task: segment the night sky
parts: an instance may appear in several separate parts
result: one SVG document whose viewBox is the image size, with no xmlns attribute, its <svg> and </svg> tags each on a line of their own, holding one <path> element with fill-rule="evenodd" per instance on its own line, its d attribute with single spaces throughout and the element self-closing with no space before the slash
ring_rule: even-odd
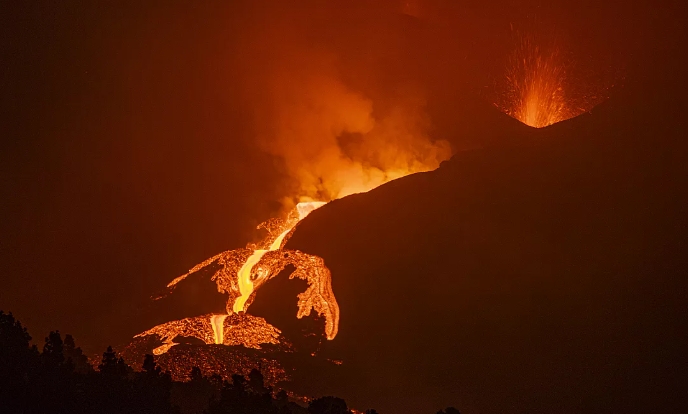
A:
<svg viewBox="0 0 688 414">
<path fill-rule="evenodd" d="M 3 2 L 0 6 L 0 192 L 1 310 L 12 311 L 29 329 L 38 344 L 50 329 L 72 334 L 89 353 L 98 353 L 109 344 L 121 344 L 146 327 L 138 318 L 151 308 L 149 297 L 175 277 L 211 255 L 259 239 L 254 226 L 281 211 L 284 197 L 293 196 L 294 178 L 286 157 L 263 140 L 260 134 L 280 127 L 273 115 L 290 102 L 275 101 L 272 95 L 281 85 L 302 84 L 326 71 L 349 89 L 373 101 L 373 111 L 385 112 L 405 90 L 422 99 L 431 139 L 448 141 L 454 154 L 470 149 L 499 147 L 503 135 L 526 133 L 491 106 L 495 83 L 503 76 L 506 59 L 512 45 L 513 27 L 557 38 L 573 68 L 574 81 L 613 93 L 629 85 L 646 94 L 656 83 L 677 96 L 683 82 L 669 88 L 685 57 L 685 6 L 680 3 L 569 1 L 336 1 L 156 2 Z M 355 272 L 369 265 L 386 284 L 396 281 L 372 255 L 358 252 L 350 239 L 341 244 L 360 254 L 352 268 L 342 264 L 349 257 L 317 241 L 328 237 L 305 225 L 304 235 L 293 242 L 335 263 L 333 279 L 345 298 L 353 295 L 335 270 Z M 620 108 L 621 97 L 610 110 L 619 126 L 639 115 L 659 119 L 666 113 Z M 408 211 L 445 211 L 438 205 L 464 205 L 438 189 L 431 203 Z M 344 199 L 338 210 L 352 222 L 368 223 L 366 208 L 346 207 Z M 423 252 L 424 237 L 418 224 L 406 252 Z M 341 236 L 324 211 L 312 219 Z M 424 337 L 407 334 L 413 350 L 425 347 Z M 451 237 L 432 231 L 433 237 L 442 237 L 448 254 L 455 250 Z M 441 253 L 419 253 L 413 263 L 439 259 Z M 678 184 L 655 198 L 677 200 Z M 408 300 L 399 289 L 384 300 L 396 303 Z M 466 288 L 466 281 L 450 277 L 448 289 Z M 446 399 L 433 394 L 431 386 L 418 392 L 438 402 Z M 491 390 L 502 387 L 482 377 L 477 383 Z M 594 141 L 595 128 L 586 130 L 586 141 Z M 293 142 L 292 148 L 307 148 L 308 142 Z M 437 362 L 424 360 L 427 369 L 438 368 Z M 576 160 L 584 162 L 588 153 L 581 149 Z M 384 205 L 382 194 L 369 205 Z M 481 398 L 464 402 L 481 407 Z M 353 344 L 350 331 L 341 341 Z M 350 326 L 343 311 L 342 329 Z M 373 288 L 369 297 L 385 296 Z M 641 109 L 642 99 L 628 100 Z M 408 193 L 393 200 L 415 199 Z M 589 162 L 599 167 L 605 163 L 596 159 Z M 419 219 L 425 226 L 441 225 Z M 516 237 L 511 227 L 503 233 Z M 615 136 L 608 128 L 604 139 Z M 663 240 L 661 232 L 651 236 Z"/>
</svg>

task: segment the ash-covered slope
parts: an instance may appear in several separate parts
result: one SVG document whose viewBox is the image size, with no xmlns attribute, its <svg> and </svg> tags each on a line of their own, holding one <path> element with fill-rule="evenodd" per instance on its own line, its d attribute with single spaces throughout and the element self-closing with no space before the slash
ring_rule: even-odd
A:
<svg viewBox="0 0 688 414">
<path fill-rule="evenodd" d="M 326 344 L 326 354 L 345 360 L 338 374 L 313 380 L 303 394 L 333 394 L 343 397 L 354 407 L 373 407 L 388 413 L 428 412 L 452 404 L 469 413 L 516 412 L 545 413 L 678 412 L 686 390 L 686 274 L 688 270 L 687 227 L 688 216 L 686 130 L 681 115 L 685 106 L 671 84 L 641 87 L 632 83 L 590 114 L 537 131 L 518 128 L 502 131 L 516 145 L 458 153 L 436 171 L 405 177 L 370 192 L 331 202 L 302 222 L 287 247 L 323 257 L 333 276 L 333 288 L 341 307 L 340 336 Z M 277 282 L 263 291 L 251 310 L 269 321 L 283 309 L 268 304 L 279 295 Z"/>
</svg>

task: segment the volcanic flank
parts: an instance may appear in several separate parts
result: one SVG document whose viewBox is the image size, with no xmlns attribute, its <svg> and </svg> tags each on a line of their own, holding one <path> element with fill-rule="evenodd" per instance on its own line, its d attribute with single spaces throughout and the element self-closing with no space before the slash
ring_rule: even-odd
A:
<svg viewBox="0 0 688 414">
<path fill-rule="evenodd" d="M 331 271 L 342 315 L 338 340 L 326 343 L 323 353 L 344 359 L 340 372 L 304 385 L 299 391 L 308 395 L 341 395 L 354 406 L 369 404 L 385 412 L 411 413 L 455 403 L 470 412 L 675 412 L 685 367 L 685 291 L 688 160 L 679 100 L 666 93 L 672 85 L 644 87 L 631 84 L 590 113 L 536 132 L 515 126 L 501 132 L 520 145 L 459 153 L 435 171 L 417 174 L 388 183 L 370 192 L 334 201 L 303 221 L 285 247 L 322 257 Z M 289 311 L 270 305 L 280 292 L 276 285 L 263 291 L 252 308 L 255 314 L 272 320 Z M 398 390 L 425 395 L 421 403 Z"/>
<path fill-rule="evenodd" d="M 250 314 L 232 314 L 216 324 L 217 315 L 229 313 L 223 298 L 182 308 L 184 290 L 208 288 L 207 297 L 218 288 L 211 278 L 218 268 L 193 276 L 160 304 L 176 309 L 179 321 L 194 313 L 202 320 L 203 343 L 183 339 L 160 358 L 161 364 L 176 368 L 180 377 L 199 361 L 210 371 L 221 368 L 224 376 L 262 366 L 270 383 L 280 383 L 300 396 L 340 395 L 356 407 L 373 406 L 387 412 L 425 412 L 439 406 L 457 405 L 469 412 L 631 412 L 671 410 L 676 401 L 685 358 L 681 328 L 685 323 L 685 285 L 688 164 L 680 97 L 666 93 L 674 84 L 643 86 L 631 83 L 590 113 L 541 129 L 530 128 L 488 106 L 472 105 L 473 122 L 461 127 L 479 137 L 483 148 L 460 152 L 435 171 L 415 174 L 388 183 L 369 192 L 331 201 L 298 223 L 282 250 L 320 258 L 329 270 L 341 317 L 336 340 L 326 341 L 325 319 L 297 319 L 297 295 L 308 289 L 305 281 L 287 277 L 291 266 L 262 285 L 250 304 Z M 238 341 L 227 332 L 243 323 L 259 327 L 264 336 L 257 346 Z M 400 389 L 425 396 L 420 399 L 399 394 Z M 138 342 L 135 346 L 151 348 L 162 345 Z M 221 330 L 225 346 L 217 340 Z"/>
</svg>

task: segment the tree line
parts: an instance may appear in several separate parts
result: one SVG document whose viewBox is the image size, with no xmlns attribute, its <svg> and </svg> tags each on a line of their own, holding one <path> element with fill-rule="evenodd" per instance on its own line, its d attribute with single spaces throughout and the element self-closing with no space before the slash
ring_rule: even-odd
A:
<svg viewBox="0 0 688 414">
<path fill-rule="evenodd" d="M 11 314 L 0 311 L 0 405 L 2 413 L 41 414 L 132 414 L 136 413 L 159 414 L 353 414 L 344 400 L 331 396 L 314 399 L 304 406 L 290 400 L 285 390 L 277 391 L 266 385 L 263 376 L 258 370 L 254 370 L 246 377 L 234 374 L 229 382 L 218 375 L 204 377 L 199 368 L 192 368 L 187 382 L 173 381 L 169 373 L 162 371 L 151 354 L 145 356 L 141 371 L 134 371 L 110 346 L 103 354 L 100 362 L 95 369 L 70 335 L 63 336 L 57 331 L 49 332 L 41 351 L 31 343 L 32 338 L 25 327 Z M 455 408 L 450 407 L 436 414 L 460 414 Z M 376 410 L 367 410 L 365 414 L 377 414 Z"/>
</svg>

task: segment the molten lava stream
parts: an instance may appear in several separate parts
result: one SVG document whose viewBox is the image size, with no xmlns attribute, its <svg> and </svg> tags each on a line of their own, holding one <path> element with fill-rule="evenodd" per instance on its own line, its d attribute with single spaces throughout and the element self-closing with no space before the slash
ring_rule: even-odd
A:
<svg viewBox="0 0 688 414">
<path fill-rule="evenodd" d="M 267 250 L 257 249 L 253 253 L 243 265 L 237 275 L 238 279 L 239 289 L 241 294 L 234 303 L 232 309 L 236 314 L 245 310 L 246 302 L 253 292 L 254 288 L 252 277 L 252 271 L 254 267 L 268 251 L 273 251 L 281 249 L 284 239 L 294 227 L 299 222 L 314 210 L 326 204 L 325 202 L 303 202 L 298 204 L 296 208 L 298 215 L 298 219 L 291 225 L 287 224 L 284 229 L 270 245 Z"/>
<path fill-rule="evenodd" d="M 210 320 L 213 331 L 215 344 L 224 344 L 224 322 L 228 315 L 213 315 Z"/>
<path fill-rule="evenodd" d="M 309 286 L 306 291 L 298 296 L 298 306 L 297 319 L 309 315 L 312 309 L 325 317 L 325 331 L 327 339 L 333 339 L 338 331 L 339 308 L 331 287 L 331 274 L 321 258 L 296 251 L 281 250 L 283 245 L 296 225 L 311 212 L 325 204 L 324 202 L 309 202 L 298 204 L 285 220 L 273 219 L 259 225 L 270 233 L 260 245 L 268 248 L 230 250 L 219 254 L 201 263 L 168 284 L 170 292 L 188 276 L 216 263 L 221 267 L 211 278 L 216 284 L 219 292 L 229 294 L 227 305 L 228 315 L 206 315 L 168 322 L 157 326 L 136 336 L 156 335 L 164 343 L 153 351 L 155 355 L 161 355 L 177 344 L 173 340 L 178 336 L 189 336 L 198 338 L 207 344 L 238 345 L 259 349 L 261 343 L 280 344 L 280 331 L 263 320 L 245 313 L 256 290 L 288 265 L 294 265 L 296 269 L 291 276 L 306 280 Z"/>
<path fill-rule="evenodd" d="M 245 311 L 244 310 L 246 302 L 253 292 L 254 287 L 253 282 L 251 279 L 253 267 L 260 261 L 264 254 L 270 250 L 263 250 L 259 249 L 254 251 L 253 253 L 243 265 L 239 271 L 237 277 L 239 288 L 241 295 L 235 301 L 233 305 L 233 311 L 237 313 Z"/>
</svg>

